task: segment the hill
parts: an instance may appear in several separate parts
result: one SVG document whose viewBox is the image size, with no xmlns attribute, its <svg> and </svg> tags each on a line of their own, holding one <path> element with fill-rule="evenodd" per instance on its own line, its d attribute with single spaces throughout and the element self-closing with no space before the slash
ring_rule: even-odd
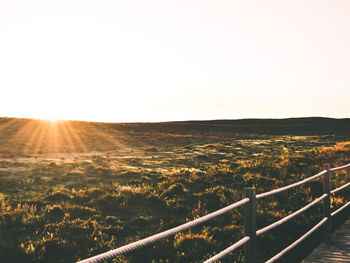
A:
<svg viewBox="0 0 350 263">
<path fill-rule="evenodd" d="M 185 145 L 200 142 L 212 142 L 219 141 L 223 138 L 253 138 L 257 135 L 297 135 L 301 136 L 308 135 L 327 135 L 350 136 L 350 119 L 312 118 L 266 119 L 221 120 L 205 121 L 194 121 L 151 123 L 108 123 L 73 121 L 47 121 L 30 119 L 8 118 L 0 118 L 0 156 L 5 157 L 37 155 L 51 153 L 84 152 L 137 149 L 141 150 L 154 147 L 164 148 L 176 145 Z"/>
<path fill-rule="evenodd" d="M 304 118 L 300 119 L 262 120 L 255 119 L 175 122 L 159 123 L 102 123 L 71 121 L 60 121 L 54 122 L 28 119 L 0 118 L 0 262 L 53 263 L 71 262 L 115 248 L 168 229 L 231 204 L 241 199 L 244 187 L 254 186 L 259 194 L 300 180 L 318 172 L 326 161 L 331 163 L 332 167 L 350 163 L 349 119 Z M 133 253 L 117 258 L 113 262 L 202 262 L 243 237 L 242 210 L 237 209 L 203 226 L 194 228 Z M 297 210 L 322 194 L 322 180 L 317 180 L 258 203 L 257 214 L 258 228 L 268 225 Z M 317 222 L 323 212 L 320 204 L 259 240 L 259 262 L 263 262 L 298 238 Z M 297 251 L 291 252 L 282 262 L 297 262 L 320 241 L 317 236 Z M 345 170 L 332 174 L 332 186 L 337 187 L 349 181 Z M 332 197 L 332 209 L 336 209 L 349 200 L 349 191 Z M 243 252 L 239 250 L 226 258 L 222 262 L 244 262 Z"/>
</svg>

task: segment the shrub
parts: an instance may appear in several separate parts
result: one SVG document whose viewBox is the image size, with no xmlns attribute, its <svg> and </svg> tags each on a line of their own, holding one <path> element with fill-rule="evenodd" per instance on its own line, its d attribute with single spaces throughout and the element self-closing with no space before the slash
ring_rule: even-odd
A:
<svg viewBox="0 0 350 263">
<path fill-rule="evenodd" d="M 72 197 L 68 193 L 62 192 L 56 192 L 51 194 L 50 194 L 44 198 L 46 200 L 52 202 L 58 202 L 67 201 L 71 199 Z"/>
<path fill-rule="evenodd" d="M 159 152 L 159 149 L 156 147 L 148 147 L 150 148 L 146 148 L 145 151 L 148 152 Z"/>
<path fill-rule="evenodd" d="M 117 212 L 120 207 L 121 206 L 122 206 L 125 201 L 123 197 L 117 196 L 110 194 L 104 194 L 104 195 L 99 197 L 95 202 L 96 206 L 100 209 L 105 213 L 109 213 Z"/>
<path fill-rule="evenodd" d="M 44 216 L 46 220 L 54 222 L 56 222 L 60 221 L 64 218 L 65 212 L 61 206 L 59 205 L 52 205 L 54 206 L 49 206 L 46 211 Z"/>
<path fill-rule="evenodd" d="M 72 219 L 78 218 L 85 219 L 90 217 L 96 213 L 96 210 L 89 208 L 90 207 L 73 206 L 68 209 L 68 213 L 69 212 Z"/>
<path fill-rule="evenodd" d="M 169 188 L 163 192 L 161 196 L 164 198 L 172 198 L 181 196 L 188 192 L 188 191 L 182 183 L 176 183 L 172 185 Z"/>
</svg>

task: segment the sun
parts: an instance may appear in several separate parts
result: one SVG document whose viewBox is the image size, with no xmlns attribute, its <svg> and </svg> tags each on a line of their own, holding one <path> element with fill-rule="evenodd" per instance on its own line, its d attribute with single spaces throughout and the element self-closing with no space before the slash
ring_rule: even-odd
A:
<svg viewBox="0 0 350 263">
<path fill-rule="evenodd" d="M 59 115 L 54 112 L 50 112 L 48 109 L 47 112 L 44 114 L 40 114 L 42 115 L 37 116 L 37 119 L 41 120 L 49 124 L 57 124 L 61 122 L 63 122 L 62 116 Z"/>
<path fill-rule="evenodd" d="M 54 125 L 58 123 L 60 121 L 58 119 L 54 118 L 45 118 L 41 119 L 42 121 L 47 123 L 50 124 Z"/>
<path fill-rule="evenodd" d="M 52 127 L 57 127 L 61 125 L 61 124 L 65 122 L 66 121 L 56 118 L 41 118 L 43 119 L 39 119 L 43 122 Z"/>
<path fill-rule="evenodd" d="M 58 119 L 52 118 L 45 120 L 49 122 L 51 122 L 49 123 L 56 124 L 58 121 Z"/>
</svg>

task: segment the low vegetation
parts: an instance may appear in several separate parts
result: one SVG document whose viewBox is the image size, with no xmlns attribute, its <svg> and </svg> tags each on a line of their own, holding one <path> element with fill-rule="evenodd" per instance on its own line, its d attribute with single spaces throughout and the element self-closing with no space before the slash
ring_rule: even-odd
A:
<svg viewBox="0 0 350 263">
<path fill-rule="evenodd" d="M 129 243 L 162 231 L 207 214 L 241 199 L 244 187 L 253 186 L 260 193 L 292 183 L 321 171 L 323 163 L 329 162 L 333 166 L 343 165 L 350 162 L 349 121 L 342 119 L 340 124 L 331 120 L 318 119 L 281 121 L 242 121 L 238 123 L 228 121 L 155 124 L 110 124 L 75 122 L 49 123 L 33 120 L 13 119 L 0 119 L 0 262 L 73 262 Z M 178 234 L 133 253 L 114 259 L 113 262 L 201 262 L 229 246 L 243 237 L 242 212 L 241 208 L 214 219 L 206 224 Z M 298 188 L 258 201 L 257 220 L 258 228 L 264 227 L 298 209 L 322 194 L 322 180 L 318 179 Z M 317 205 L 309 211 L 259 238 L 259 259 L 263 262 L 288 245 L 322 218 L 322 205 Z M 337 187 L 349 181 L 349 176 L 345 170 L 332 174 L 332 188 Z M 349 200 L 350 192 L 345 190 L 332 198 L 332 208 L 336 209 Z M 242 249 L 225 258 L 222 262 L 242 262 L 244 258 Z M 284 262 L 295 262 L 287 257 Z M 310 249 L 305 245 L 304 250 Z"/>
</svg>

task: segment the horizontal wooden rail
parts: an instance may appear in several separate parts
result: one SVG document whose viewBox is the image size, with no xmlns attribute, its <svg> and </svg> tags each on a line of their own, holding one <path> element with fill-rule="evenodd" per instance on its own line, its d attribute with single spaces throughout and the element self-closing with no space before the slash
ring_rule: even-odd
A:
<svg viewBox="0 0 350 263">
<path fill-rule="evenodd" d="M 250 238 L 246 236 L 247 237 L 245 237 L 238 241 L 234 244 L 217 254 L 204 262 L 205 263 L 212 263 L 224 257 L 230 253 L 237 249 L 243 245 L 245 245 L 248 241 L 249 243 Z"/>
<path fill-rule="evenodd" d="M 350 163 L 339 167 L 337 167 L 330 169 L 331 172 L 341 170 L 348 168 L 350 168 Z"/>
<path fill-rule="evenodd" d="M 337 214 L 342 211 L 350 205 L 350 202 L 347 203 L 332 213 L 331 212 L 332 217 L 336 215 Z"/>
<path fill-rule="evenodd" d="M 302 236 L 286 248 L 267 261 L 264 263 L 270 263 L 274 262 L 279 259 L 285 254 L 289 251 L 294 248 L 308 237 L 323 225 L 327 220 L 327 218 L 323 218 L 322 220 L 307 232 Z"/>
<path fill-rule="evenodd" d="M 254 188 L 245 188 L 245 198 L 235 203 L 207 215 L 160 233 L 132 243 L 128 245 L 112 250 L 78 262 L 79 263 L 94 263 L 103 262 L 116 256 L 130 252 L 175 234 L 193 227 L 241 206 L 245 206 L 243 219 L 245 228 L 245 236 L 234 244 L 205 261 L 205 263 L 212 263 L 226 256 L 243 245 L 245 245 L 246 256 L 245 257 L 247 263 L 256 263 L 257 259 L 257 246 L 256 237 L 263 234 L 272 229 L 284 223 L 322 201 L 324 201 L 324 218 L 300 238 L 283 250 L 267 261 L 267 263 L 271 263 L 279 259 L 288 252 L 304 240 L 320 227 L 324 225 L 324 237 L 326 241 L 330 241 L 331 221 L 332 217 L 350 206 L 349 202 L 334 212 L 330 213 L 330 195 L 333 194 L 350 186 L 350 182 L 334 190 L 330 190 L 330 180 L 331 172 L 347 169 L 350 178 L 350 163 L 339 167 L 330 168 L 329 164 L 325 164 L 324 170 L 308 178 L 286 186 L 256 195 Z M 285 191 L 303 184 L 320 177 L 324 175 L 324 194 L 310 203 L 276 222 L 256 231 L 256 199 L 260 199 L 266 197 Z"/>
<path fill-rule="evenodd" d="M 120 255 L 128 253 L 167 237 L 174 235 L 179 232 L 183 231 L 208 221 L 216 217 L 228 212 L 245 204 L 249 202 L 249 198 L 244 198 L 244 199 L 207 215 L 186 223 L 171 229 L 162 232 L 127 245 L 98 255 L 78 262 L 81 263 L 95 263 L 104 261 Z"/>
<path fill-rule="evenodd" d="M 327 197 L 327 194 L 323 194 L 323 195 L 312 202 L 305 206 L 293 213 L 283 218 L 278 221 L 267 226 L 257 231 L 257 235 L 259 235 L 263 234 L 268 231 L 288 221 L 298 215 L 302 213 L 323 200 Z"/>
<path fill-rule="evenodd" d="M 269 196 L 285 191 L 303 184 L 308 182 L 321 176 L 327 173 L 327 171 L 323 171 L 315 175 L 310 177 L 303 180 L 290 185 L 288 185 L 284 187 L 272 190 L 268 192 L 262 193 L 257 195 L 256 198 L 259 199 Z"/>
<path fill-rule="evenodd" d="M 333 194 L 346 188 L 349 186 L 350 186 L 350 182 L 342 186 L 331 191 L 331 194 Z"/>
</svg>

